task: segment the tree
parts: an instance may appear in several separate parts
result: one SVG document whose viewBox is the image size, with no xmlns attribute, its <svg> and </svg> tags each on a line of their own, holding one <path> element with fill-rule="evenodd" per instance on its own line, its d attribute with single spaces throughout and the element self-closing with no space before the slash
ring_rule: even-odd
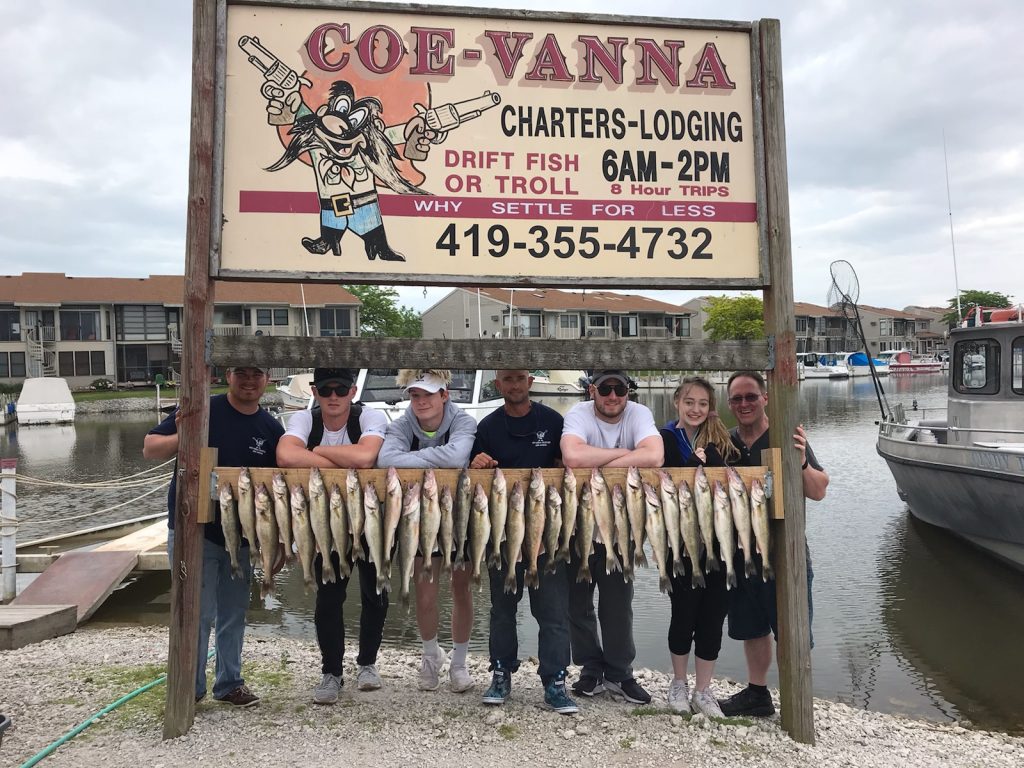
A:
<svg viewBox="0 0 1024 768">
<path fill-rule="evenodd" d="M 975 290 L 960 290 L 960 304 L 962 313 L 965 317 L 972 305 L 980 306 L 988 308 L 1009 308 L 1012 304 L 1009 296 L 999 292 Z M 958 325 L 961 319 L 957 313 L 957 300 L 955 296 L 948 301 L 949 312 L 941 319 L 952 327 Z"/>
<path fill-rule="evenodd" d="M 707 317 L 704 327 L 705 334 L 710 341 L 764 339 L 763 302 L 761 298 L 748 294 L 744 294 L 737 297 L 718 296 L 708 298 Z"/>
<path fill-rule="evenodd" d="M 397 307 L 398 293 L 394 288 L 374 285 L 346 285 L 345 288 L 363 302 L 360 311 L 360 335 L 366 337 L 390 337 L 419 338 L 422 334 L 422 323 L 420 315 L 413 309 L 404 305 Z"/>
</svg>

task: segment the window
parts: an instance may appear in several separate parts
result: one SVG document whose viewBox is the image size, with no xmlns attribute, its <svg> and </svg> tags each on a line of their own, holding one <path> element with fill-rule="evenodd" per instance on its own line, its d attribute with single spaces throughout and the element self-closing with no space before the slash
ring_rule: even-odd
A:
<svg viewBox="0 0 1024 768">
<path fill-rule="evenodd" d="M 105 351 L 62 351 L 58 353 L 58 373 L 60 377 L 81 376 L 106 376 Z"/>
<path fill-rule="evenodd" d="M 807 329 L 807 317 L 795 317 L 795 332 L 798 334 L 806 335 Z"/>
<path fill-rule="evenodd" d="M 26 375 L 25 360 L 25 352 L 0 352 L 0 378 L 24 378 Z"/>
<path fill-rule="evenodd" d="M 21 341 L 20 318 L 20 312 L 16 309 L 0 309 L 0 341 Z"/>
<path fill-rule="evenodd" d="M 60 336 L 61 340 L 94 340 L 99 338 L 99 309 L 85 308 L 75 308 L 65 309 L 59 310 Z"/>
<path fill-rule="evenodd" d="M 320 310 L 320 336 L 352 336 L 351 310 L 346 308 L 326 308 Z"/>
<path fill-rule="evenodd" d="M 619 322 L 619 332 L 622 337 L 636 337 L 639 335 L 638 330 L 638 319 L 636 315 L 625 315 L 620 317 Z"/>
<path fill-rule="evenodd" d="M 587 319 L 587 325 L 591 328 L 599 327 L 604 328 L 607 324 L 607 316 L 600 314 L 588 314 Z"/>
<path fill-rule="evenodd" d="M 286 308 L 276 308 L 274 309 L 256 309 L 257 326 L 287 326 L 289 323 L 289 310 Z"/>
<path fill-rule="evenodd" d="M 879 319 L 879 332 L 880 336 L 889 336 L 893 335 L 893 324 L 891 319 Z"/>
<path fill-rule="evenodd" d="M 1018 337 L 1013 340 L 1012 345 L 1012 373 L 1011 386 L 1013 391 L 1018 394 L 1024 394 L 1024 337 Z"/>
<path fill-rule="evenodd" d="M 215 306 L 214 313 L 214 325 L 243 325 L 243 313 L 241 305 L 224 305 L 222 306 Z"/>
<path fill-rule="evenodd" d="M 559 316 L 559 327 L 564 330 L 572 330 L 579 331 L 579 316 L 575 314 L 563 314 Z"/>
<path fill-rule="evenodd" d="M 529 312 L 520 312 L 517 318 L 518 324 L 518 337 L 539 338 L 541 335 L 541 315 L 539 312 L 535 313 Z"/>
<path fill-rule="evenodd" d="M 954 378 L 954 386 L 957 392 L 968 394 L 996 394 L 999 390 L 1000 343 L 993 339 L 979 339 L 975 340 L 957 342 L 954 348 L 954 361 L 952 371 Z"/>
<path fill-rule="evenodd" d="M 167 313 L 162 305 L 140 305 L 134 306 L 130 305 L 118 308 L 118 339 L 123 341 L 162 340 L 168 337 L 168 324 Z"/>
</svg>

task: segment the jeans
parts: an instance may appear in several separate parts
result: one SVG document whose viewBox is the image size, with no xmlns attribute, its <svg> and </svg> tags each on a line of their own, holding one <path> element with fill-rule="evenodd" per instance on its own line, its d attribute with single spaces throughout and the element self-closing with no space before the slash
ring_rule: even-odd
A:
<svg viewBox="0 0 1024 768">
<path fill-rule="evenodd" d="M 582 667 L 582 674 L 619 682 L 632 678 L 632 663 L 636 654 L 632 631 L 632 612 L 633 584 L 625 581 L 621 572 L 606 574 L 606 550 L 603 544 L 595 543 L 589 561 L 592 578 L 591 583 L 575 581 L 582 562 L 574 546 L 570 547 L 571 559 L 568 570 L 569 586 L 569 609 L 572 655 L 574 662 Z M 599 589 L 598 611 L 595 617 L 593 599 L 595 587 Z M 602 639 L 598 639 L 597 626 L 599 619 Z"/>
<path fill-rule="evenodd" d="M 322 659 L 322 673 L 342 676 L 343 668 L 345 633 L 343 608 L 350 579 L 340 579 L 340 560 L 337 552 L 331 552 L 331 561 L 339 578 L 335 583 L 324 583 L 322 577 L 323 561 L 321 553 L 317 553 L 314 563 L 317 588 L 314 618 L 318 644 Z M 364 559 L 354 563 L 358 571 L 361 603 L 359 630 L 359 648 L 357 664 L 363 666 L 375 664 L 382 639 L 384 625 L 388 609 L 388 597 L 386 589 L 379 596 L 376 592 L 377 571 L 375 565 Z"/>
<path fill-rule="evenodd" d="M 195 693 L 198 698 L 206 694 L 206 669 L 210 632 L 215 627 L 216 660 L 213 698 L 222 698 L 244 683 L 241 658 L 245 625 L 245 614 L 249 603 L 252 572 L 249 547 L 242 547 L 238 553 L 238 560 L 243 572 L 242 578 L 232 578 L 230 560 L 225 548 L 204 538 L 202 556 L 202 579 L 200 595 L 199 635 L 197 641 L 197 659 Z M 173 558 L 174 530 L 168 530 L 168 558 Z M 171 566 L 172 578 L 175 571 L 173 560 Z"/>
<path fill-rule="evenodd" d="M 544 685 L 564 673 L 570 661 L 570 640 L 568 618 L 568 586 L 565 563 L 557 563 L 554 573 L 546 573 L 547 553 L 540 555 L 538 562 L 539 576 L 539 587 L 529 589 L 531 611 L 539 626 L 538 644 L 539 674 Z M 516 590 L 510 593 L 503 591 L 508 569 L 489 568 L 491 603 L 489 637 L 489 646 L 492 668 L 498 663 L 509 672 L 515 672 L 519 668 L 516 616 L 517 606 L 523 596 L 525 563 L 521 562 L 515 566 Z"/>
</svg>

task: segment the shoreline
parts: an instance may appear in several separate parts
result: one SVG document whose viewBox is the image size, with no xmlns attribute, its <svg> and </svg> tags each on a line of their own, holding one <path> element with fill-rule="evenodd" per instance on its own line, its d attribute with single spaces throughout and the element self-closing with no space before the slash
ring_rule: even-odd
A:
<svg viewBox="0 0 1024 768">
<path fill-rule="evenodd" d="M 157 414 L 155 392 L 152 397 L 108 398 L 110 399 L 88 401 L 76 403 L 76 415 L 91 415 L 109 413 L 123 413 L 146 412 Z M 278 407 L 282 405 L 281 395 L 276 392 L 268 392 L 261 398 L 260 405 L 265 408 Z M 169 400 L 165 396 L 162 400 Z"/>
<path fill-rule="evenodd" d="M 248 633 L 243 654 L 245 680 L 262 699 L 258 707 L 241 711 L 205 698 L 197 707 L 194 725 L 186 736 L 166 742 L 161 737 L 165 690 L 162 684 L 125 703 L 45 759 L 46 766 L 169 766 L 189 764 L 236 767 L 242 759 L 257 764 L 310 765 L 342 751 L 344 764 L 354 766 L 474 766 L 505 768 L 509 761 L 562 768 L 572 765 L 687 766 L 782 765 L 815 768 L 825 765 L 890 766 L 1016 766 L 1024 765 L 1024 738 L 855 709 L 840 703 L 814 699 L 817 745 L 796 744 L 781 730 L 778 717 L 711 722 L 699 714 L 691 718 L 671 713 L 664 702 L 670 676 L 659 671 L 637 670 L 636 677 L 655 696 L 651 707 L 636 707 L 604 697 L 580 701 L 580 714 L 566 717 L 544 709 L 535 659 L 527 659 L 513 679 L 512 698 L 501 707 L 485 707 L 479 700 L 489 678 L 487 658 L 471 654 L 469 664 L 476 686 L 465 694 L 416 690 L 420 654 L 382 649 L 378 666 L 385 688 L 374 692 L 354 691 L 354 647 L 346 654 L 345 687 L 336 706 L 314 706 L 309 693 L 321 674 L 315 642 L 284 638 L 267 639 Z M 0 711 L 14 720 L 0 747 L 2 763 L 18 765 L 115 700 L 162 675 L 167 651 L 167 628 L 86 625 L 69 635 L 0 654 Z M 714 689 L 721 698 L 736 688 L 729 681 L 715 680 Z"/>
</svg>

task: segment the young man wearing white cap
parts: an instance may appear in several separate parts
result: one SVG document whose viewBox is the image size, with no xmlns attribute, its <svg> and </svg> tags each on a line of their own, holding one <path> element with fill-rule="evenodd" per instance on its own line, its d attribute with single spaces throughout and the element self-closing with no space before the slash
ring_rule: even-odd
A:
<svg viewBox="0 0 1024 768">
<path fill-rule="evenodd" d="M 595 528 L 595 542 L 590 558 L 591 582 L 576 582 L 581 563 L 576 547 L 571 548 L 569 610 L 573 660 L 583 668 L 572 690 L 579 695 L 594 696 L 606 691 L 631 703 L 646 704 L 652 699 L 633 677 L 632 668 L 635 652 L 632 630 L 633 584 L 625 581 L 622 572 L 607 574 L 605 570 L 605 548 L 613 543 L 599 541 L 601 533 Z M 651 411 L 645 406 L 629 400 L 629 378 L 623 370 L 603 370 L 596 373 L 590 386 L 591 400 L 578 403 L 565 415 L 561 445 L 563 461 L 566 467 L 661 467 L 664 459 L 664 445 Z M 601 590 L 599 616 L 595 616 L 593 600 L 595 587 Z M 598 618 L 601 625 L 600 640 L 597 629 Z"/>
<path fill-rule="evenodd" d="M 448 389 L 451 378 L 451 371 L 432 369 L 406 369 L 399 372 L 396 383 L 404 388 L 410 399 L 409 406 L 401 416 L 389 425 L 377 462 L 379 467 L 414 468 L 462 468 L 468 465 L 476 431 L 476 421 L 450 401 Z M 417 621 L 424 647 L 418 686 L 423 690 L 436 690 L 440 684 L 440 672 L 447 655 L 438 645 L 438 594 L 441 558 L 425 552 L 416 558 L 414 571 Z M 451 576 L 452 606 L 451 628 L 454 646 L 449 666 L 450 689 L 455 692 L 467 692 L 473 685 L 466 663 L 473 616 L 469 569 L 454 569 Z M 423 568 L 432 568 L 432 581 L 420 580 Z"/>
<path fill-rule="evenodd" d="M 277 460 L 280 467 L 317 467 L 324 469 L 374 467 L 387 427 L 387 419 L 383 412 L 352 403 L 356 394 L 355 371 L 345 368 L 315 368 L 312 385 L 317 408 L 297 412 L 289 419 L 287 431 L 278 444 Z M 323 582 L 323 553 L 317 553 L 314 566 L 317 587 L 314 618 L 318 645 L 321 653 L 321 681 L 313 691 L 313 702 L 320 704 L 335 704 L 342 686 L 345 637 L 343 608 L 350 578 L 340 578 L 334 582 Z M 354 563 L 359 575 L 361 606 L 356 686 L 359 691 L 377 690 L 382 686 L 376 664 L 388 608 L 387 591 L 376 592 L 377 570 L 374 564 L 364 557 Z M 331 552 L 330 557 L 336 574 L 341 574 L 338 552 Z"/>
</svg>

